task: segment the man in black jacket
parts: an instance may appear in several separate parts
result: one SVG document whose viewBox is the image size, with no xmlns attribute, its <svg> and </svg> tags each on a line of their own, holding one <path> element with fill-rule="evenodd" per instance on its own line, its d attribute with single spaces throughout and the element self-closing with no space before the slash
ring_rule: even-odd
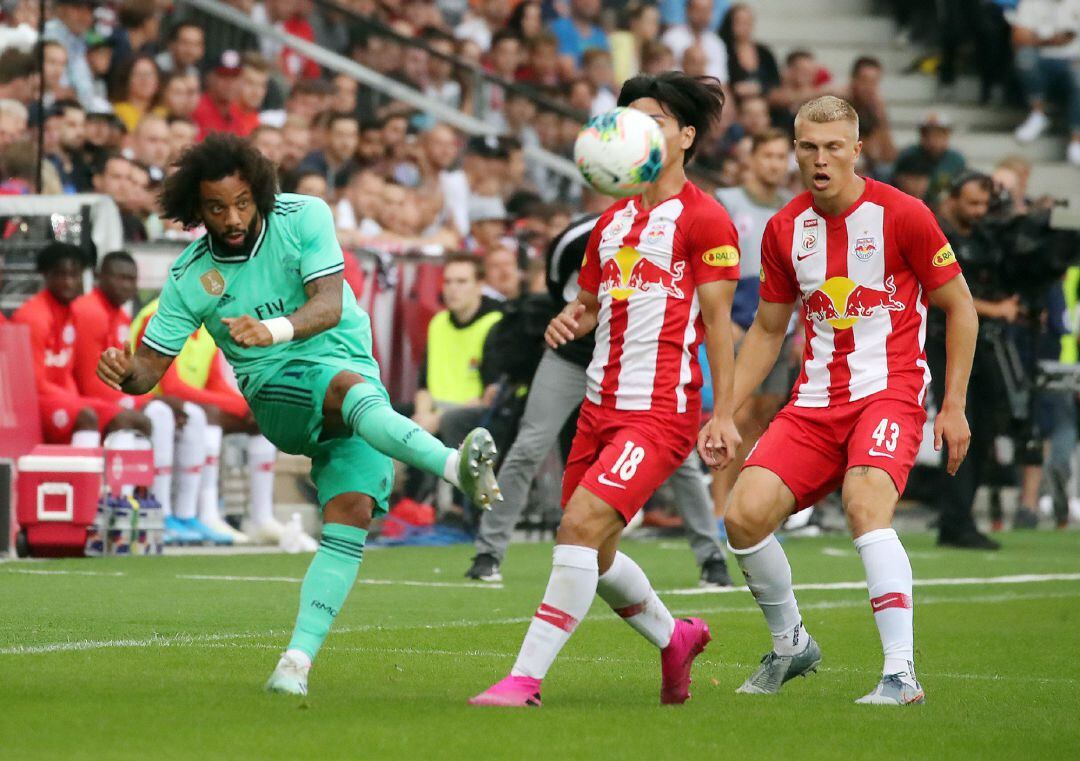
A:
<svg viewBox="0 0 1080 761">
<path fill-rule="evenodd" d="M 475 543 L 477 553 L 465 576 L 484 581 L 501 581 L 500 566 L 516 525 L 527 503 L 530 485 L 540 465 L 557 440 L 561 429 L 584 399 L 587 367 L 591 360 L 594 346 L 593 336 L 589 335 L 553 350 L 546 349 L 535 374 L 518 434 L 497 475 L 505 500 L 497 509 L 483 514 Z M 713 507 L 696 452 L 692 453 L 670 480 L 695 558 L 701 567 L 701 585 L 706 586 L 730 586 L 731 582 L 713 514 Z M 587 242 L 598 215 L 576 219 L 552 242 L 548 250 L 547 284 L 557 310 L 577 295 L 577 278 Z"/>
</svg>

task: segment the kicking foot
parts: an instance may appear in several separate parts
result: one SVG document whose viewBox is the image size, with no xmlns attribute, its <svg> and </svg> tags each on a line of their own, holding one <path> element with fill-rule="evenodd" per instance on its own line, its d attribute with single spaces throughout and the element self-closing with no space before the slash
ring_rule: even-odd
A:
<svg viewBox="0 0 1080 761">
<path fill-rule="evenodd" d="M 275 669 L 265 686 L 266 691 L 271 692 L 303 696 L 307 694 L 307 681 L 310 663 L 305 663 L 304 659 L 286 651 L 281 657 Z"/>
<path fill-rule="evenodd" d="M 916 679 L 908 674 L 890 674 L 883 676 L 874 690 L 865 696 L 855 701 L 858 704 L 895 705 L 925 704 L 925 693 Z"/>
<path fill-rule="evenodd" d="M 483 692 L 468 701 L 470 705 L 483 706 L 528 707 L 541 707 L 541 702 L 540 690 L 542 681 L 529 677 L 507 676 Z"/>
<path fill-rule="evenodd" d="M 499 562 L 494 555 L 487 553 L 479 553 L 473 559 L 472 564 L 465 574 L 466 578 L 492 583 L 498 582 L 502 581 Z"/>
<path fill-rule="evenodd" d="M 675 628 L 668 646 L 661 651 L 662 683 L 660 699 L 662 704 L 682 704 L 690 698 L 691 670 L 694 661 L 711 640 L 711 635 L 707 624 L 701 618 L 676 619 Z"/>
<path fill-rule="evenodd" d="M 771 651 L 764 656 L 759 667 L 736 692 L 744 694 L 776 694 L 783 684 L 795 677 L 814 672 L 821 661 L 822 653 L 816 641 L 811 637 L 802 652 L 792 656 L 783 656 Z"/>
<path fill-rule="evenodd" d="M 494 466 L 497 455 L 497 450 L 492 436 L 485 428 L 476 428 L 467 435 L 459 448 L 458 485 L 462 492 L 475 504 L 481 508 L 488 510 L 503 499 L 495 475 Z"/>
</svg>

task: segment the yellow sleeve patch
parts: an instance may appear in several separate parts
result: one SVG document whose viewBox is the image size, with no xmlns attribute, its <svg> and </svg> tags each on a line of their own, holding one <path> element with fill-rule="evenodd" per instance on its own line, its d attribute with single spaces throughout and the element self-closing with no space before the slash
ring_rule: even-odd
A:
<svg viewBox="0 0 1080 761">
<path fill-rule="evenodd" d="M 950 245 L 947 242 L 934 256 L 932 260 L 933 266 L 938 267 L 945 267 L 956 262 L 956 257 Z"/>
<path fill-rule="evenodd" d="M 759 268 L 759 279 L 761 283 L 765 283 L 766 279 L 766 274 L 763 266 L 762 268 Z"/>
<path fill-rule="evenodd" d="M 729 267 L 737 265 L 740 259 L 739 251 L 736 247 L 729 245 L 725 245 L 710 249 L 704 252 L 702 259 L 705 264 L 714 267 Z"/>
</svg>

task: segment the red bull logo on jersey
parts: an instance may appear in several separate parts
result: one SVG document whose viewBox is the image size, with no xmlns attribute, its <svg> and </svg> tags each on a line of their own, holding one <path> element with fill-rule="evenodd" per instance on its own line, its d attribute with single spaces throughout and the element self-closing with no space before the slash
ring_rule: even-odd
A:
<svg viewBox="0 0 1080 761">
<path fill-rule="evenodd" d="M 627 300 L 632 294 L 659 291 L 676 298 L 686 298 L 681 285 L 686 262 L 676 262 L 670 272 L 643 256 L 633 247 L 623 246 L 615 255 L 602 264 L 599 294 L 608 294 L 616 301 Z"/>
<path fill-rule="evenodd" d="M 836 329 L 849 329 L 860 319 L 870 317 L 881 310 L 890 312 L 904 310 L 906 305 L 895 299 L 896 289 L 893 276 L 889 276 L 883 283 L 885 289 L 881 290 L 858 284 L 846 277 L 834 277 L 829 279 L 818 289 L 805 298 L 805 306 L 808 317 L 813 320 L 826 322 Z"/>
<path fill-rule="evenodd" d="M 863 237 L 855 239 L 854 252 L 856 258 L 861 261 L 867 261 L 877 253 L 877 242 L 875 238 L 871 237 Z"/>
</svg>

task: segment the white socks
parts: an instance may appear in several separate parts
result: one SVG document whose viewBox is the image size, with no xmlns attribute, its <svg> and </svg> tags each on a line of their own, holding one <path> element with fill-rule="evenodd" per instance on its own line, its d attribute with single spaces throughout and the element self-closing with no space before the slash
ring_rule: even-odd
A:
<svg viewBox="0 0 1080 761">
<path fill-rule="evenodd" d="M 543 679 L 555 658 L 589 608 L 596 593 L 598 581 L 598 554 L 596 549 L 572 545 L 556 545 L 553 554 L 553 567 L 543 601 L 531 622 L 517 659 L 510 675 Z"/>
<path fill-rule="evenodd" d="M 155 400 L 147 404 L 142 411 L 151 419 L 151 443 L 153 451 L 154 467 L 153 494 L 162 506 L 164 516 L 171 516 L 173 469 L 175 446 L 175 418 L 171 409 L 163 402 Z"/>
<path fill-rule="evenodd" d="M 458 470 L 460 459 L 460 453 L 454 449 L 448 458 L 444 468 L 443 479 L 451 484 L 455 487 L 460 487 L 459 481 Z"/>
<path fill-rule="evenodd" d="M 97 431 L 92 431 L 86 430 L 84 431 L 77 431 L 73 432 L 71 440 L 71 446 L 81 448 L 98 448 L 101 444 L 101 434 Z"/>
<path fill-rule="evenodd" d="M 802 652 L 810 640 L 803 625 L 793 590 L 790 565 L 779 542 L 771 534 L 764 540 L 751 548 L 737 549 L 728 544 L 729 548 L 735 555 L 749 587 L 764 615 L 773 639 L 773 650 L 780 655 L 794 655 Z"/>
<path fill-rule="evenodd" d="M 173 513 L 178 519 L 185 520 L 197 518 L 199 493 L 203 469 L 206 458 L 206 415 L 202 408 L 192 403 L 185 403 L 184 408 L 188 420 L 181 432 L 176 448 L 176 475 L 177 487 L 176 496 L 173 506 Z"/>
<path fill-rule="evenodd" d="M 871 606 L 879 632 L 884 654 L 883 674 L 906 674 L 914 678 L 912 572 L 908 556 L 894 529 L 889 528 L 871 531 L 855 539 L 854 543 L 864 564 Z"/>
<path fill-rule="evenodd" d="M 273 490 L 274 474 L 273 470 L 277 449 L 264 435 L 253 435 L 249 438 L 247 454 L 249 474 L 250 518 L 255 525 L 261 525 L 274 520 L 273 509 Z"/>
<path fill-rule="evenodd" d="M 634 629 L 658 648 L 663 649 L 669 644 L 675 625 L 674 619 L 666 607 L 656 594 L 642 569 L 632 559 L 618 551 L 610 568 L 598 578 L 597 593 L 621 617 Z"/>
<path fill-rule="evenodd" d="M 223 430 L 221 426 L 208 424 L 206 428 L 206 457 L 203 469 L 200 487 L 199 508 L 199 517 L 201 522 L 209 526 L 214 526 L 222 521 L 219 510 L 219 466 L 223 435 Z"/>
</svg>

